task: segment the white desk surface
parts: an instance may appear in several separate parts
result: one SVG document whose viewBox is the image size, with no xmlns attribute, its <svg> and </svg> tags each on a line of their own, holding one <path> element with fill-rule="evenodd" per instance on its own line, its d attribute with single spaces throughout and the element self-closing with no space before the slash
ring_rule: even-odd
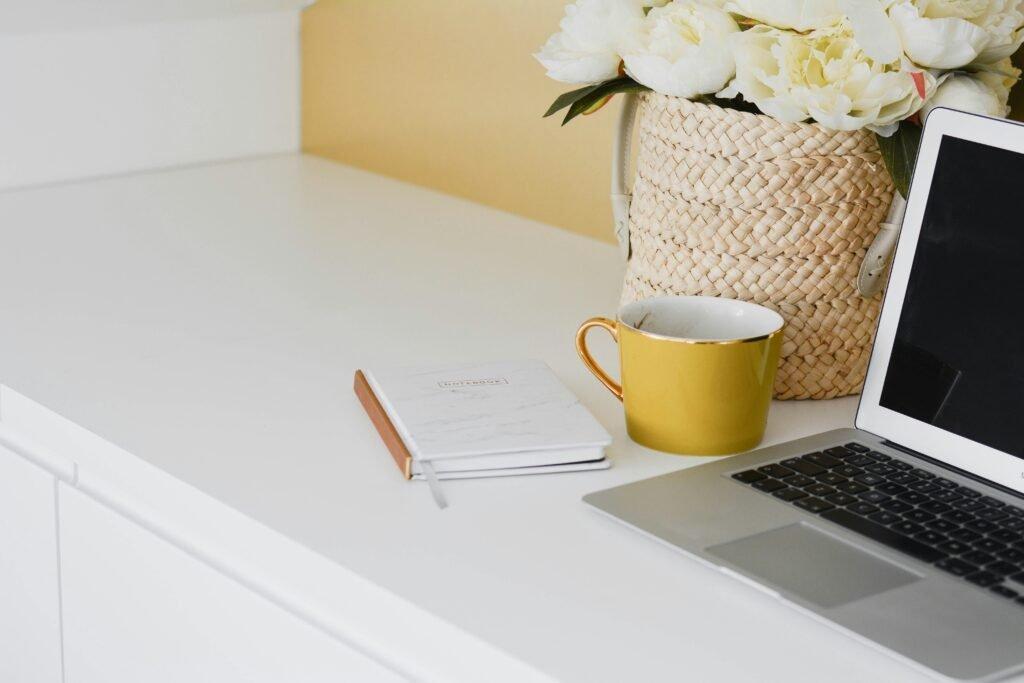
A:
<svg viewBox="0 0 1024 683">
<path fill-rule="evenodd" d="M 620 406 L 578 362 L 571 342 L 576 325 L 586 317 L 614 312 L 622 271 L 615 248 L 524 219 L 310 157 L 285 156 L 0 193 L 0 380 L 261 522 L 558 678 L 570 681 L 806 681 L 923 680 L 922 675 L 595 513 L 579 501 L 588 492 L 707 461 L 647 451 L 626 439 Z M 352 372 L 360 367 L 522 357 L 545 359 L 614 435 L 613 468 L 606 471 L 444 483 L 452 507 L 440 512 L 421 483 L 404 482 L 351 391 Z M 852 423 L 856 398 L 774 404 L 765 442 L 777 442 Z M 602 339 L 597 354 L 614 367 L 614 347 Z"/>
</svg>

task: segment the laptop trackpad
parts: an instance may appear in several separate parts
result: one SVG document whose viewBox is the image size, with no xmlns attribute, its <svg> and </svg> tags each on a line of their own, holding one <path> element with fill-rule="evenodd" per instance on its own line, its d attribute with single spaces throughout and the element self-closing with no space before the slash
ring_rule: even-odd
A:
<svg viewBox="0 0 1024 683">
<path fill-rule="evenodd" d="M 797 523 L 707 548 L 707 552 L 719 557 L 748 574 L 760 578 L 770 585 L 826 608 L 830 608 L 914 582 L 921 577 L 886 560 L 868 553 L 803 523 Z"/>
</svg>

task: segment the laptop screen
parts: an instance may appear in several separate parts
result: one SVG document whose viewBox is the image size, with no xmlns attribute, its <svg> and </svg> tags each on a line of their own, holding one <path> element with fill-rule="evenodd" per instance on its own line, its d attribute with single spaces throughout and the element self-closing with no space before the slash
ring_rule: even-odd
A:
<svg viewBox="0 0 1024 683">
<path fill-rule="evenodd" d="M 942 139 L 901 314 L 880 399 L 881 406 L 1015 456 L 1024 457 L 1024 183 L 1024 155 L 947 135 Z"/>
</svg>

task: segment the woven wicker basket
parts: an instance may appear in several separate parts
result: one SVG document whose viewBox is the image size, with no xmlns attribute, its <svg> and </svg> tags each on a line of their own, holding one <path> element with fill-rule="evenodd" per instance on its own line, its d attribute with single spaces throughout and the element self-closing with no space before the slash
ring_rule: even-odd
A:
<svg viewBox="0 0 1024 683">
<path fill-rule="evenodd" d="M 641 95 L 636 179 L 629 208 L 629 259 L 623 294 L 624 302 L 662 294 L 711 295 L 753 301 L 778 311 L 788 321 L 774 393 L 779 399 L 826 398 L 858 393 L 864 378 L 881 297 L 858 289 L 858 274 L 866 254 L 887 215 L 894 191 L 873 136 L 867 132 L 835 132 L 814 124 L 784 124 L 771 118 L 656 94 Z"/>
</svg>

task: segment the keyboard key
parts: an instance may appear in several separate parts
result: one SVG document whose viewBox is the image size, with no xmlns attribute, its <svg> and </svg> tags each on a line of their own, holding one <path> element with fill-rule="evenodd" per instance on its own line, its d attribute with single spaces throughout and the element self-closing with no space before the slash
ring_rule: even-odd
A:
<svg viewBox="0 0 1024 683">
<path fill-rule="evenodd" d="M 989 539 L 982 539 L 973 542 L 972 544 L 974 547 L 987 552 L 994 553 L 1006 547 L 1005 545 L 996 541 Z"/>
<path fill-rule="evenodd" d="M 940 502 L 949 503 L 964 499 L 963 497 L 954 491 L 948 490 L 941 490 L 932 494 L 932 499 Z"/>
<path fill-rule="evenodd" d="M 1016 530 L 1024 530 L 1024 518 L 1019 518 L 1011 516 L 999 521 L 999 526 L 1005 529 Z"/>
<path fill-rule="evenodd" d="M 862 444 L 854 442 L 852 442 L 845 445 L 845 448 L 858 453 L 864 453 L 869 451 L 870 449 L 866 446 Z"/>
<path fill-rule="evenodd" d="M 926 526 L 937 531 L 944 532 L 948 532 L 958 528 L 956 524 L 946 519 L 936 519 L 926 523 Z"/>
<path fill-rule="evenodd" d="M 911 474 L 918 477 L 922 479 L 931 479 L 935 478 L 935 474 L 922 469 L 919 468 L 911 470 Z"/>
<path fill-rule="evenodd" d="M 834 505 L 845 506 L 858 502 L 855 497 L 845 493 L 837 492 L 830 495 L 826 496 L 826 500 Z"/>
<path fill-rule="evenodd" d="M 953 510 L 942 514 L 943 517 L 959 524 L 963 524 L 970 521 L 974 520 L 974 516 L 968 513 L 958 510 Z"/>
<path fill-rule="evenodd" d="M 854 481 L 870 486 L 874 486 L 882 483 L 885 481 L 883 477 L 866 472 L 853 477 Z"/>
<path fill-rule="evenodd" d="M 932 514 L 919 509 L 915 509 L 907 512 L 903 515 L 905 519 L 919 523 L 925 523 L 936 517 Z"/>
<path fill-rule="evenodd" d="M 908 488 L 921 493 L 928 493 L 940 490 L 940 487 L 929 481 L 918 481 L 908 485 Z"/>
<path fill-rule="evenodd" d="M 853 456 L 852 456 L 845 459 L 845 463 L 857 466 L 863 466 L 871 464 L 875 462 L 874 460 L 866 455 L 862 454 L 858 454 Z"/>
<path fill-rule="evenodd" d="M 1001 560 L 990 563 L 986 563 L 985 570 L 1004 576 L 1015 574 L 1019 571 L 1020 567 L 1012 563 Z"/>
<path fill-rule="evenodd" d="M 882 493 L 876 490 L 868 490 L 858 495 L 860 499 L 873 504 L 878 504 L 890 499 L 889 497 Z"/>
<path fill-rule="evenodd" d="M 979 532 L 986 533 L 993 531 L 999 527 L 992 522 L 981 519 L 975 519 L 964 524 L 965 527 Z"/>
<path fill-rule="evenodd" d="M 766 479 L 752 483 L 752 487 L 765 492 L 772 492 L 787 486 L 784 483 L 775 479 Z"/>
<path fill-rule="evenodd" d="M 964 501 L 958 501 L 952 505 L 957 508 L 966 512 L 975 512 L 979 510 L 985 509 L 985 506 L 976 500 L 969 499 Z"/>
<path fill-rule="evenodd" d="M 823 453 L 812 453 L 803 456 L 802 459 L 827 469 L 838 466 L 843 464 L 842 460 Z"/>
<path fill-rule="evenodd" d="M 975 490 L 965 486 L 959 486 L 955 490 L 961 495 L 967 498 L 980 498 L 982 494 Z"/>
<path fill-rule="evenodd" d="M 891 499 L 879 504 L 879 507 L 894 513 L 902 513 L 912 509 L 912 505 L 906 502 L 899 500 Z"/>
<path fill-rule="evenodd" d="M 983 566 L 996 561 L 996 558 L 993 556 L 978 550 L 973 550 L 960 556 L 962 560 L 966 561 L 979 566 Z"/>
<path fill-rule="evenodd" d="M 765 479 L 767 475 L 764 474 L 755 470 L 748 470 L 748 471 L 737 473 L 732 475 L 732 478 L 743 483 L 751 483 Z"/>
<path fill-rule="evenodd" d="M 829 510 L 835 508 L 832 504 L 818 498 L 812 497 L 808 497 L 795 501 L 795 505 L 810 512 L 817 513 Z"/>
<path fill-rule="evenodd" d="M 772 495 L 785 501 L 792 501 L 807 496 L 808 494 L 799 489 L 789 487 L 775 491 Z"/>
<path fill-rule="evenodd" d="M 803 488 L 810 494 L 816 496 L 823 497 L 831 494 L 836 493 L 836 489 L 824 484 L 816 483 Z"/>
<path fill-rule="evenodd" d="M 794 475 L 786 478 L 786 483 L 791 486 L 801 488 L 813 484 L 814 480 L 804 475 Z"/>
<path fill-rule="evenodd" d="M 908 535 L 913 535 L 924 531 L 924 527 L 916 523 L 908 521 L 902 521 L 892 525 L 891 528 L 896 532 Z"/>
<path fill-rule="evenodd" d="M 969 581 L 983 587 L 987 587 L 1001 582 L 1002 578 L 998 575 L 987 571 L 980 571 L 968 575 L 964 577 Z"/>
<path fill-rule="evenodd" d="M 937 546 L 939 550 L 949 554 L 961 554 L 972 550 L 969 545 L 953 540 L 951 540 Z"/>
<path fill-rule="evenodd" d="M 1024 509 L 1017 507 L 1011 506 L 1007 506 L 1005 508 L 1010 515 L 1022 518 L 1024 518 Z"/>
<path fill-rule="evenodd" d="M 935 531 L 925 531 L 915 535 L 914 538 L 929 545 L 935 546 L 946 541 L 948 539 L 942 534 Z"/>
<path fill-rule="evenodd" d="M 894 459 L 891 464 L 898 469 L 904 471 L 909 471 L 913 469 L 912 465 L 904 461 Z"/>
<path fill-rule="evenodd" d="M 825 454 L 838 458 L 845 458 L 854 455 L 857 451 L 854 449 L 842 446 L 836 446 L 824 450 Z"/>
<path fill-rule="evenodd" d="M 825 473 L 818 475 L 815 479 L 820 482 L 825 484 L 834 485 L 839 484 L 846 481 L 847 479 L 833 472 L 825 472 Z"/>
<path fill-rule="evenodd" d="M 833 469 L 833 472 L 845 477 L 852 477 L 857 475 L 863 473 L 863 469 L 850 465 L 846 464 Z"/>
<path fill-rule="evenodd" d="M 932 481 L 943 488 L 950 489 L 955 489 L 958 485 L 954 482 L 946 478 L 938 477 Z"/>
<path fill-rule="evenodd" d="M 849 505 L 847 509 L 851 510 L 857 514 L 866 516 L 878 511 L 877 507 L 868 503 L 862 502 Z"/>
<path fill-rule="evenodd" d="M 1024 567 L 1024 550 L 1008 547 L 996 552 L 999 557 L 1008 561 L 1017 563 Z"/>
<path fill-rule="evenodd" d="M 1021 534 L 1005 529 L 997 529 L 989 534 L 989 537 L 995 540 L 1005 543 L 1012 543 L 1022 538 Z"/>
<path fill-rule="evenodd" d="M 861 534 L 875 541 L 910 555 L 925 562 L 934 562 L 941 559 L 945 556 L 943 552 L 911 538 L 895 532 L 888 528 L 851 513 L 847 509 L 837 508 L 821 514 L 823 518 L 851 530 Z"/>
<path fill-rule="evenodd" d="M 1004 597 L 1011 598 L 1015 598 L 1019 596 L 1018 592 L 1002 585 L 994 585 L 989 589 L 993 592 Z"/>
<path fill-rule="evenodd" d="M 876 461 L 881 462 L 888 462 L 893 460 L 892 456 L 876 451 L 870 451 L 867 455 Z"/>
<path fill-rule="evenodd" d="M 1004 518 L 1009 518 L 1006 512 L 999 509 L 991 508 L 986 508 L 975 513 L 978 518 L 994 521 L 1000 520 Z"/>
<path fill-rule="evenodd" d="M 977 567 L 961 560 L 956 558 L 947 558 L 935 563 L 935 566 L 956 576 L 964 576 L 977 571 Z"/>
<path fill-rule="evenodd" d="M 896 495 L 907 491 L 906 487 L 890 482 L 884 482 L 874 489 L 890 496 Z"/>
<path fill-rule="evenodd" d="M 896 523 L 903 519 L 898 515 L 890 512 L 880 511 L 869 516 L 869 519 L 879 524 L 888 525 Z"/>
<path fill-rule="evenodd" d="M 782 461 L 782 465 L 791 469 L 801 474 L 808 476 L 814 476 L 825 471 L 823 467 L 799 458 L 793 458 Z"/>
<path fill-rule="evenodd" d="M 935 514 L 940 514 L 948 511 L 952 509 L 950 505 L 935 500 L 931 500 L 921 503 L 920 508 L 924 511 Z"/>
<path fill-rule="evenodd" d="M 897 496 L 901 500 L 914 505 L 929 501 L 929 498 L 925 494 L 914 491 L 908 491 Z"/>
<path fill-rule="evenodd" d="M 989 496 L 984 496 L 979 499 L 979 501 L 990 507 L 997 508 L 1005 506 L 1005 502 Z"/>
<path fill-rule="evenodd" d="M 778 464 L 770 464 L 757 468 L 758 471 L 768 476 L 781 479 L 796 474 L 793 470 Z"/>
<path fill-rule="evenodd" d="M 882 463 L 874 463 L 876 464 L 869 465 L 864 468 L 867 471 L 877 475 L 884 476 L 896 473 L 899 471 L 889 465 Z"/>
<path fill-rule="evenodd" d="M 839 491 L 850 494 L 856 494 L 868 490 L 868 487 L 862 484 L 849 480 L 835 486 Z"/>
<path fill-rule="evenodd" d="M 890 475 L 886 478 L 891 482 L 904 485 L 916 482 L 920 480 L 912 475 L 902 472 Z"/>
<path fill-rule="evenodd" d="M 949 533 L 950 538 L 963 542 L 969 543 L 982 538 L 981 534 L 973 530 L 962 528 L 956 530 Z"/>
</svg>

